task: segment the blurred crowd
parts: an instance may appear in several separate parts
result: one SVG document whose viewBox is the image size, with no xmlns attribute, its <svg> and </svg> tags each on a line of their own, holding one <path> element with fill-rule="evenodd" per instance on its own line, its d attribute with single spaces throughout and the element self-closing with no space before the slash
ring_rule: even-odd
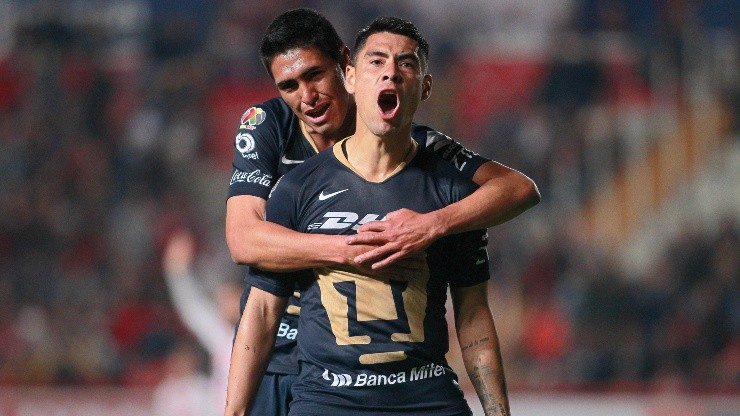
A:
<svg viewBox="0 0 740 416">
<path fill-rule="evenodd" d="M 738 1 L 722 1 L 469 1 L 453 8 L 447 1 L 344 2 L 283 0 L 232 1 L 97 0 L 39 1 L 0 0 L 0 323 L 0 384 L 97 384 L 153 386 L 166 377 L 169 353 L 200 347 L 173 308 L 161 270 L 162 250 L 172 231 L 184 226 L 194 230 L 199 240 L 197 266 L 204 287 L 214 290 L 218 282 L 241 279 L 243 270 L 232 263 L 225 246 L 223 221 L 233 139 L 239 116 L 248 106 L 277 94 L 257 57 L 258 43 L 268 21 L 285 9 L 306 5 L 327 14 L 350 47 L 356 30 L 378 14 L 396 14 L 413 20 L 430 40 L 435 90 L 430 103 L 422 105 L 421 119 L 479 152 L 533 177 L 543 195 L 542 203 L 511 222 L 490 230 L 493 284 L 492 303 L 503 346 L 507 376 L 512 387 L 618 387 L 675 386 L 697 389 L 735 389 L 740 381 L 740 223 L 734 211 L 718 219 L 712 228 L 687 226 L 682 234 L 672 237 L 652 264 L 636 275 L 624 272 L 617 257 L 575 234 L 567 220 L 598 188 L 600 179 L 614 174 L 659 135 L 646 115 L 653 108 L 688 100 L 699 59 L 713 59 L 709 96 L 730 118 L 722 132 L 726 142 L 737 141 L 738 72 L 723 65 L 738 60 Z M 208 372 L 208 360 L 200 356 L 200 370 Z"/>
</svg>

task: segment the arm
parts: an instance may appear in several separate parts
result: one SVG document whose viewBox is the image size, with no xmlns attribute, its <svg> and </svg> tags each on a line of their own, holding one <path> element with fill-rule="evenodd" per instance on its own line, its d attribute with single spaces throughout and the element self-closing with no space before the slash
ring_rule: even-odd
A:
<svg viewBox="0 0 740 416">
<path fill-rule="evenodd" d="M 225 415 L 247 415 L 250 409 L 269 361 L 275 341 L 277 331 L 281 316 L 287 304 L 287 298 L 278 297 L 256 287 L 252 287 L 237 332 L 232 351 L 228 380 Z"/>
<path fill-rule="evenodd" d="M 493 318 L 490 311 L 487 298 L 487 284 L 483 283 L 471 287 L 455 288 L 451 289 L 457 333 L 463 360 L 466 370 L 474 386 L 486 416 L 497 415 L 497 416 L 510 415 L 510 409 L 500 349 Z"/>
<path fill-rule="evenodd" d="M 224 317 L 220 313 L 216 303 L 200 286 L 192 269 L 192 265 L 195 255 L 195 240 L 193 234 L 186 230 L 182 230 L 175 233 L 168 242 L 162 259 L 164 276 L 168 287 L 173 304 L 181 320 L 196 336 L 202 345 L 206 347 L 211 354 L 215 354 L 222 348 L 222 342 L 231 342 L 233 331 L 233 325 Z"/>
<path fill-rule="evenodd" d="M 478 167 L 472 179 L 480 188 L 464 199 L 433 212 L 422 214 L 406 209 L 402 209 L 388 214 L 385 221 L 374 221 L 360 227 L 357 234 L 346 238 L 349 244 L 376 244 L 380 246 L 354 258 L 356 263 L 374 262 L 373 268 L 384 267 L 409 254 L 425 249 L 433 242 L 442 236 L 476 229 L 487 228 L 510 220 L 538 203 L 541 197 L 534 181 L 521 173 L 491 160 Z"/>
<path fill-rule="evenodd" d="M 488 228 L 505 222 L 517 216 L 538 203 L 540 199 L 540 194 L 534 182 L 522 173 L 493 161 L 488 161 L 479 167 L 474 175 L 472 180 L 480 186 L 475 192 L 462 200 L 437 211 L 435 215 L 443 225 L 437 237 L 478 229 Z"/>
<path fill-rule="evenodd" d="M 226 216 L 226 239 L 232 258 L 236 263 L 245 264 L 269 271 L 282 272 L 325 266 L 333 264 L 351 264 L 354 257 L 368 250 L 370 246 L 348 246 L 344 236 L 337 236 L 300 233 L 263 219 L 266 203 L 264 199 L 249 195 L 231 196 L 227 201 Z"/>
</svg>

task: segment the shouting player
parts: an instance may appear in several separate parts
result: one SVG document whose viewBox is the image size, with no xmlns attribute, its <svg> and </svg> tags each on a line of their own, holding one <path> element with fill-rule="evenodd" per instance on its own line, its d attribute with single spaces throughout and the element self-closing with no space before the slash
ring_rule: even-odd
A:
<svg viewBox="0 0 740 416">
<path fill-rule="evenodd" d="M 466 368 L 487 414 L 508 414 L 509 407 L 495 326 L 487 302 L 488 263 L 485 230 L 458 233 L 437 239 L 423 251 L 400 260 L 397 267 L 380 278 L 367 276 L 365 269 L 352 264 L 325 265 L 291 273 L 273 273 L 253 268 L 247 280 L 251 287 L 232 352 L 226 414 L 245 414 L 253 405 L 261 377 L 267 365 L 283 311 L 297 283 L 301 293 L 299 326 L 300 372 L 293 386 L 290 415 L 346 414 L 361 415 L 415 414 L 420 415 L 470 415 L 470 410 L 444 357 L 449 347 L 444 308 L 448 286 L 451 291 L 458 337 Z M 355 62 L 346 69 L 346 88 L 356 99 L 356 133 L 283 175 L 267 202 L 266 220 L 309 235 L 353 235 L 359 224 L 382 219 L 401 209 L 428 214 L 473 196 L 476 186 L 413 138 L 412 118 L 419 103 L 431 93 L 431 76 L 427 74 L 428 45 L 412 24 L 395 18 L 379 18 L 357 35 Z M 273 59 L 272 68 L 291 72 L 290 52 Z"/>
<path fill-rule="evenodd" d="M 539 194 L 533 182 L 520 173 L 477 155 L 441 133 L 420 125 L 411 125 L 411 135 L 415 140 L 479 185 L 479 189 L 460 201 L 431 212 L 419 213 L 406 209 L 388 213 L 385 221 L 360 225 L 370 218 L 358 218 L 359 233 L 349 236 L 303 234 L 263 220 L 267 197 L 279 178 L 308 159 L 355 132 L 355 98 L 344 88 L 344 69 L 350 60 L 349 51 L 327 19 L 313 10 L 297 9 L 284 12 L 269 25 L 261 45 L 261 60 L 277 86 L 281 96 L 250 108 L 244 113 L 236 136 L 233 163 L 234 168 L 229 188 L 226 217 L 226 236 L 229 249 L 235 262 L 274 271 L 288 271 L 336 264 L 375 261 L 377 266 L 384 266 L 399 258 L 423 249 L 443 235 L 492 226 L 514 217 L 539 201 Z M 290 384 L 299 370 L 295 355 L 295 340 L 297 332 L 297 300 L 293 299 L 280 324 L 274 352 L 258 396 L 260 415 L 285 415 L 290 397 Z M 248 285 L 242 298 L 242 306 L 250 290 Z"/>
</svg>

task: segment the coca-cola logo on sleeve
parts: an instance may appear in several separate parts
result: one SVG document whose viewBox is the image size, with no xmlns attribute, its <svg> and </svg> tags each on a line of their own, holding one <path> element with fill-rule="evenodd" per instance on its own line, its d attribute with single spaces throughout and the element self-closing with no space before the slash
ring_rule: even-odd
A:
<svg viewBox="0 0 740 416">
<path fill-rule="evenodd" d="M 269 188 L 272 184 L 272 176 L 261 172 L 258 168 L 250 172 L 241 171 L 236 168 L 231 177 L 230 185 L 237 183 L 252 183 L 264 186 Z"/>
</svg>

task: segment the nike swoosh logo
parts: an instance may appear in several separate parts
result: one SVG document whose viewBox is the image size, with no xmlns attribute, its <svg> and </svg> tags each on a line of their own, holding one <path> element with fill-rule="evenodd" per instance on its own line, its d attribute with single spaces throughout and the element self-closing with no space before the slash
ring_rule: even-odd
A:
<svg viewBox="0 0 740 416">
<path fill-rule="evenodd" d="M 323 201 L 332 197 L 339 194 L 349 190 L 350 189 L 345 189 L 343 190 L 337 191 L 332 193 L 326 194 L 324 194 L 323 190 L 320 194 L 318 199 L 321 201 Z"/>
<path fill-rule="evenodd" d="M 287 159 L 285 155 L 284 154 L 281 158 L 281 162 L 284 164 L 297 164 L 302 163 L 305 161 L 303 160 L 297 160 Z"/>
</svg>

